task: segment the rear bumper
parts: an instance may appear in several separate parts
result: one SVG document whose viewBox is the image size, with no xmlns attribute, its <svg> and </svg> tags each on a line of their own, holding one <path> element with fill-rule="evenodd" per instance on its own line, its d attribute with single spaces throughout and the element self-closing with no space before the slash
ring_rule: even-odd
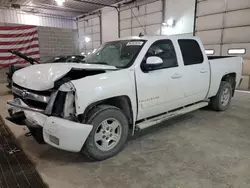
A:
<svg viewBox="0 0 250 188">
<path fill-rule="evenodd" d="M 83 124 L 71 121 L 65 119 L 52 116 L 48 116 L 44 114 L 44 112 L 38 109 L 31 108 L 24 103 L 21 99 L 18 98 L 8 102 L 9 107 L 8 110 L 11 117 L 7 119 L 15 123 L 17 122 L 12 121 L 15 116 L 18 117 L 17 114 L 23 114 L 23 117 L 21 117 L 22 123 L 29 127 L 43 127 L 43 138 L 46 143 L 54 147 L 68 151 L 75 152 L 79 152 L 84 144 L 87 138 L 91 131 L 93 126 L 88 124 Z"/>
</svg>

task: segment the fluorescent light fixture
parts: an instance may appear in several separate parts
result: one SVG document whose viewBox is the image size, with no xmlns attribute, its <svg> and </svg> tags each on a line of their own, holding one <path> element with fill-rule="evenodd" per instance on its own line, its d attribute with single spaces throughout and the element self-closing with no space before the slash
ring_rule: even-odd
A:
<svg viewBox="0 0 250 188">
<path fill-rule="evenodd" d="M 84 51 L 83 53 L 82 51 L 81 55 L 85 55 Z"/>
<path fill-rule="evenodd" d="M 55 0 L 59 6 L 62 6 L 65 1 L 66 0 Z"/>
<path fill-rule="evenodd" d="M 205 50 L 205 53 L 208 55 L 213 55 L 215 52 L 216 51 L 212 49 L 209 49 Z"/>
<path fill-rule="evenodd" d="M 86 53 L 89 55 L 90 55 L 91 52 Z"/>
<path fill-rule="evenodd" d="M 229 49 L 228 52 L 229 55 L 236 54 L 236 55 L 239 54 L 237 55 L 244 54 L 246 53 L 246 49 L 242 48 L 243 49 Z"/>
<path fill-rule="evenodd" d="M 85 37 L 85 42 L 88 43 L 89 43 L 91 39 L 89 37 Z"/>
</svg>

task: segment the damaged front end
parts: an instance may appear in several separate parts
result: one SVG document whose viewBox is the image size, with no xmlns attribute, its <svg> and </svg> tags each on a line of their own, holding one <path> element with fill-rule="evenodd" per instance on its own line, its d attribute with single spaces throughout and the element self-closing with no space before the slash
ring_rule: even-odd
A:
<svg viewBox="0 0 250 188">
<path fill-rule="evenodd" d="M 7 119 L 17 124 L 22 124 L 27 126 L 31 130 L 41 130 L 39 136 L 39 131 L 33 131 L 32 135 L 37 139 L 36 137 L 40 137 L 47 143 L 55 147 L 65 150 L 75 152 L 79 152 L 92 129 L 92 125 L 85 124 L 79 123 L 76 115 L 75 94 L 75 89 L 74 85 L 70 82 L 66 82 L 61 85 L 58 90 L 50 91 L 50 96 L 49 93 L 41 92 L 37 93 L 29 90 L 23 89 L 18 86 L 13 85 L 13 90 L 14 100 L 7 102 L 9 106 L 8 110 L 10 115 Z"/>
</svg>

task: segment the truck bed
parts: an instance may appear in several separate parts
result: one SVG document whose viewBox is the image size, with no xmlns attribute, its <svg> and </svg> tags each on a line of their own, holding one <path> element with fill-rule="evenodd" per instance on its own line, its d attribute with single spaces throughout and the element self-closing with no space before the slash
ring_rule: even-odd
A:
<svg viewBox="0 0 250 188">
<path fill-rule="evenodd" d="M 242 57 L 224 56 L 211 56 L 207 58 L 210 60 L 209 61 L 211 74 L 210 87 L 208 95 L 208 98 L 216 95 L 219 87 L 220 86 L 220 82 L 217 80 L 221 80 L 221 78 L 225 75 L 229 73 L 235 73 L 236 75 L 236 85 L 237 87 L 240 82 L 242 71 L 242 65 L 243 61 Z M 240 67 L 239 65 L 240 63 Z"/>
</svg>

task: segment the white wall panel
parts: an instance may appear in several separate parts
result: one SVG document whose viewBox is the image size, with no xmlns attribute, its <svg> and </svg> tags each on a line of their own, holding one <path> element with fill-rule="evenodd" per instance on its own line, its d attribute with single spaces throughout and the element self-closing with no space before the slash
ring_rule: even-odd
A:
<svg viewBox="0 0 250 188">
<path fill-rule="evenodd" d="M 208 1 L 203 1 L 198 3 L 197 12 L 197 16 L 201 16 L 211 14 L 220 13 L 224 11 L 225 11 L 226 6 L 225 5 L 225 0 L 206 0 Z"/>
<path fill-rule="evenodd" d="M 226 13 L 225 16 L 225 21 L 224 26 L 227 27 L 232 27 L 239 26 L 250 25 L 250 17 L 249 19 L 250 13 L 250 9 L 246 9 L 244 10 L 240 10 Z"/>
<path fill-rule="evenodd" d="M 157 12 L 162 9 L 162 1 L 157 1 L 152 3 L 146 4 L 146 12 L 147 14 Z"/>
<path fill-rule="evenodd" d="M 141 17 L 138 17 L 134 18 L 136 17 L 132 18 L 132 28 L 133 27 L 138 27 L 142 25 L 142 26 L 146 25 L 146 21 L 145 18 L 146 20 L 145 16 L 139 16 Z M 129 20 L 130 21 L 131 23 L 131 20 Z"/>
<path fill-rule="evenodd" d="M 136 4 L 136 8 L 135 5 L 132 5 L 125 7 L 124 6 L 120 12 L 120 35 L 121 37 L 134 35 L 139 35 L 139 33 L 147 34 L 148 35 L 153 33 L 157 34 L 161 34 L 161 26 L 160 26 L 160 30 L 158 26 L 159 25 L 163 24 L 162 23 L 163 20 L 162 15 L 162 6 L 163 4 L 161 0 L 156 1 L 152 2 L 145 1 L 144 4 Z M 148 28 L 149 33 L 148 33 L 146 28 Z M 150 27 L 151 25 L 155 25 L 154 26 Z M 153 29 L 157 29 L 155 30 L 153 32 Z M 155 26 L 157 24 L 157 27 Z"/>
<path fill-rule="evenodd" d="M 158 24 L 154 25 L 150 25 L 146 26 L 146 30 L 148 35 L 160 35 L 161 33 L 161 24 Z"/>
<path fill-rule="evenodd" d="M 248 0 L 227 0 L 227 10 L 237 10 L 241 9 L 250 8 L 250 1 Z"/>
<path fill-rule="evenodd" d="M 120 12 L 120 16 L 121 20 L 131 18 L 131 10 L 129 9 L 127 10 L 125 10 Z"/>
<path fill-rule="evenodd" d="M 100 33 L 100 25 L 94 25 L 92 29 L 93 29 L 93 33 Z"/>
<path fill-rule="evenodd" d="M 147 25 L 159 23 L 162 23 L 162 12 L 155 12 L 157 13 L 147 14 L 146 17 L 146 23 Z"/>
<path fill-rule="evenodd" d="M 208 45 L 209 44 L 220 44 L 222 32 L 222 30 L 218 29 L 220 30 L 213 30 L 205 31 L 201 31 L 196 33 L 196 36 L 199 36 L 204 44 Z"/>
<path fill-rule="evenodd" d="M 131 19 L 124 19 L 126 20 L 121 20 L 120 23 L 120 29 L 132 28 L 131 27 Z"/>
<path fill-rule="evenodd" d="M 250 26 L 246 27 L 228 28 L 224 29 L 223 39 L 223 43 L 243 43 L 250 42 Z"/>
<path fill-rule="evenodd" d="M 131 29 L 124 29 L 126 30 L 121 30 L 120 33 L 120 37 L 124 37 L 131 36 Z"/>
<path fill-rule="evenodd" d="M 138 27 L 136 28 L 132 28 L 132 36 L 139 36 L 140 33 L 144 33 L 144 31 L 142 27 Z"/>
<path fill-rule="evenodd" d="M 102 9 L 102 17 L 101 15 L 102 23 L 102 42 L 105 42 L 117 39 L 118 37 L 118 13 L 116 9 L 108 7 L 106 7 Z"/>
<path fill-rule="evenodd" d="M 218 14 L 206 16 L 200 17 L 196 19 L 196 31 L 205 30 L 214 29 L 218 29 L 224 27 L 222 26 L 223 22 L 223 14 L 221 13 L 222 14 Z"/>
<path fill-rule="evenodd" d="M 101 45 L 99 41 L 95 42 L 93 42 L 93 49 L 95 49 L 99 48 L 100 44 Z"/>
<path fill-rule="evenodd" d="M 59 17 L 61 16 L 53 17 L 49 17 L 49 15 L 45 15 L 22 13 L 24 12 L 13 10 L 9 10 L 1 9 L 0 12 L 1 13 L 0 20 L 1 23 L 20 24 L 28 25 L 32 25 L 49 27 L 68 28 L 72 29 L 76 29 L 76 25 L 73 19 L 68 17 Z"/>
<path fill-rule="evenodd" d="M 92 52 L 95 47 L 96 49 L 96 43 L 100 44 L 101 37 L 100 36 L 100 19 L 98 14 L 93 15 L 89 16 L 88 16 L 78 20 L 78 27 L 79 25 L 82 26 L 78 28 L 79 40 L 79 44 L 80 52 L 84 52 L 86 55 L 88 52 Z M 85 38 L 90 38 L 90 42 L 86 42 Z M 85 27 L 82 27 L 83 26 Z"/>
</svg>

